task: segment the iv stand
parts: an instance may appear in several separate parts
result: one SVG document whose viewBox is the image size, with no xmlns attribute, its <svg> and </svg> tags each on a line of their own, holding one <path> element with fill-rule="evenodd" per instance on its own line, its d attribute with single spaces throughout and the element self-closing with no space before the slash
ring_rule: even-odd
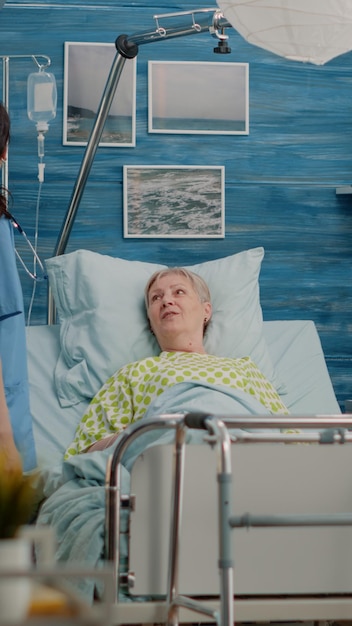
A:
<svg viewBox="0 0 352 626">
<path fill-rule="evenodd" d="M 144 44 L 208 31 L 224 43 L 228 36 L 224 34 L 224 28 L 231 26 L 220 11 L 216 9 L 202 9 L 154 16 L 157 26 L 156 30 L 142 33 L 136 33 L 130 36 L 121 35 L 115 40 L 116 52 L 98 109 L 93 127 L 91 131 L 71 198 L 70 204 L 59 235 L 53 256 L 58 256 L 64 253 L 83 193 L 85 186 L 112 102 L 126 59 L 134 59 L 138 53 L 138 46 Z M 159 27 L 159 18 L 171 18 L 183 15 L 192 15 L 192 22 L 190 26 L 181 25 L 170 28 Z M 49 286 L 48 297 L 48 325 L 55 323 L 55 307 L 53 297 Z M 195 20 L 195 14 L 201 14 L 201 19 Z M 208 19 L 211 13 L 212 20 Z"/>
</svg>

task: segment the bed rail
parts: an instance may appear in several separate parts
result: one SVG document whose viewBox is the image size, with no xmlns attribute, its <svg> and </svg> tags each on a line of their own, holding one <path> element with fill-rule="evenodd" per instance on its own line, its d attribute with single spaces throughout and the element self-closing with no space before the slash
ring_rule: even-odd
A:
<svg viewBox="0 0 352 626">
<path fill-rule="evenodd" d="M 238 417 L 217 416 L 197 413 L 193 414 L 166 414 L 137 423 L 125 432 L 111 456 L 106 478 L 106 558 L 112 562 L 115 580 L 116 602 L 119 596 L 121 577 L 119 570 L 120 491 L 121 467 L 124 454 L 132 443 L 143 434 L 156 430 L 175 430 L 172 508 L 169 542 L 169 555 L 167 589 L 165 608 L 168 624 L 176 625 L 179 621 L 179 608 L 187 609 L 209 617 L 222 626 L 231 626 L 234 622 L 232 540 L 232 529 L 241 527 L 330 526 L 352 526 L 352 514 L 271 516 L 265 515 L 233 515 L 231 488 L 232 477 L 231 458 L 231 445 L 235 444 L 279 442 L 286 443 L 346 444 L 352 442 L 352 415 L 342 416 L 292 417 L 288 424 L 287 417 L 258 416 Z M 218 511 L 218 565 L 220 577 L 220 599 L 219 610 L 212 609 L 207 603 L 202 603 L 178 593 L 179 548 L 184 472 L 184 456 L 186 435 L 188 428 L 205 430 L 204 441 L 216 449 L 217 457 Z M 288 426 L 291 432 L 277 432 L 277 428 L 287 430 Z M 260 428 L 260 433 L 251 430 Z"/>
</svg>

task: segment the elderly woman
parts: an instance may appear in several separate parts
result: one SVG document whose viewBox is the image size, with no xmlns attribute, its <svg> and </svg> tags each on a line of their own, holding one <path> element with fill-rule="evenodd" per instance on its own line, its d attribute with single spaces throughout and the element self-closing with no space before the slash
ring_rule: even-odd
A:
<svg viewBox="0 0 352 626">
<path fill-rule="evenodd" d="M 157 272 L 150 278 L 145 289 L 145 303 L 151 331 L 155 335 L 161 350 L 160 355 L 151 357 L 126 365 L 109 378 L 91 402 L 77 429 L 75 439 L 66 451 L 66 458 L 78 453 L 106 448 L 113 443 L 120 431 L 133 422 L 141 419 L 155 398 L 174 385 L 189 381 L 199 381 L 242 390 L 258 400 L 271 413 L 289 413 L 271 384 L 248 357 L 236 359 L 226 358 L 206 354 L 203 338 L 212 313 L 211 299 L 208 287 L 201 277 L 183 268 L 169 268 Z"/>
</svg>

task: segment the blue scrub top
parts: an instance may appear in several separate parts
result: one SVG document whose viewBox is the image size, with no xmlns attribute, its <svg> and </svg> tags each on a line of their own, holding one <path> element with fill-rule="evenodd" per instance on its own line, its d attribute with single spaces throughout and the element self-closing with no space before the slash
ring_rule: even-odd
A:
<svg viewBox="0 0 352 626">
<path fill-rule="evenodd" d="M 6 399 L 9 410 L 16 445 L 21 455 L 24 471 L 28 471 L 36 467 L 36 456 L 32 425 L 32 418 L 29 405 L 29 392 L 24 311 L 22 291 L 16 263 L 16 258 L 14 250 L 14 234 L 12 225 L 9 220 L 2 216 L 0 220 L 0 350 Z"/>
</svg>

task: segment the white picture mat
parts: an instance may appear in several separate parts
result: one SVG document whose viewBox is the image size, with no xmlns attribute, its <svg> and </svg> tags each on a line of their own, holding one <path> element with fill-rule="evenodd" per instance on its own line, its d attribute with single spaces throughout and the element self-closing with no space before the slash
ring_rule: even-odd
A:
<svg viewBox="0 0 352 626">
<path fill-rule="evenodd" d="M 225 201 L 224 197 L 225 181 L 225 166 L 188 166 L 184 165 L 148 166 L 124 166 L 123 171 L 124 217 L 124 238 L 225 238 Z"/>
<path fill-rule="evenodd" d="M 214 134 L 247 135 L 249 131 L 249 63 L 148 61 L 148 129 L 150 133 Z"/>
<path fill-rule="evenodd" d="M 64 67 L 63 145 L 86 145 L 100 104 L 112 63 L 116 54 L 116 48 L 114 44 L 90 42 L 65 42 Z M 100 146 L 117 147 L 134 147 L 136 143 L 136 58 L 127 60 L 123 68 L 111 106 L 105 123 L 100 142 Z M 88 117 L 84 114 L 88 111 Z"/>
</svg>

